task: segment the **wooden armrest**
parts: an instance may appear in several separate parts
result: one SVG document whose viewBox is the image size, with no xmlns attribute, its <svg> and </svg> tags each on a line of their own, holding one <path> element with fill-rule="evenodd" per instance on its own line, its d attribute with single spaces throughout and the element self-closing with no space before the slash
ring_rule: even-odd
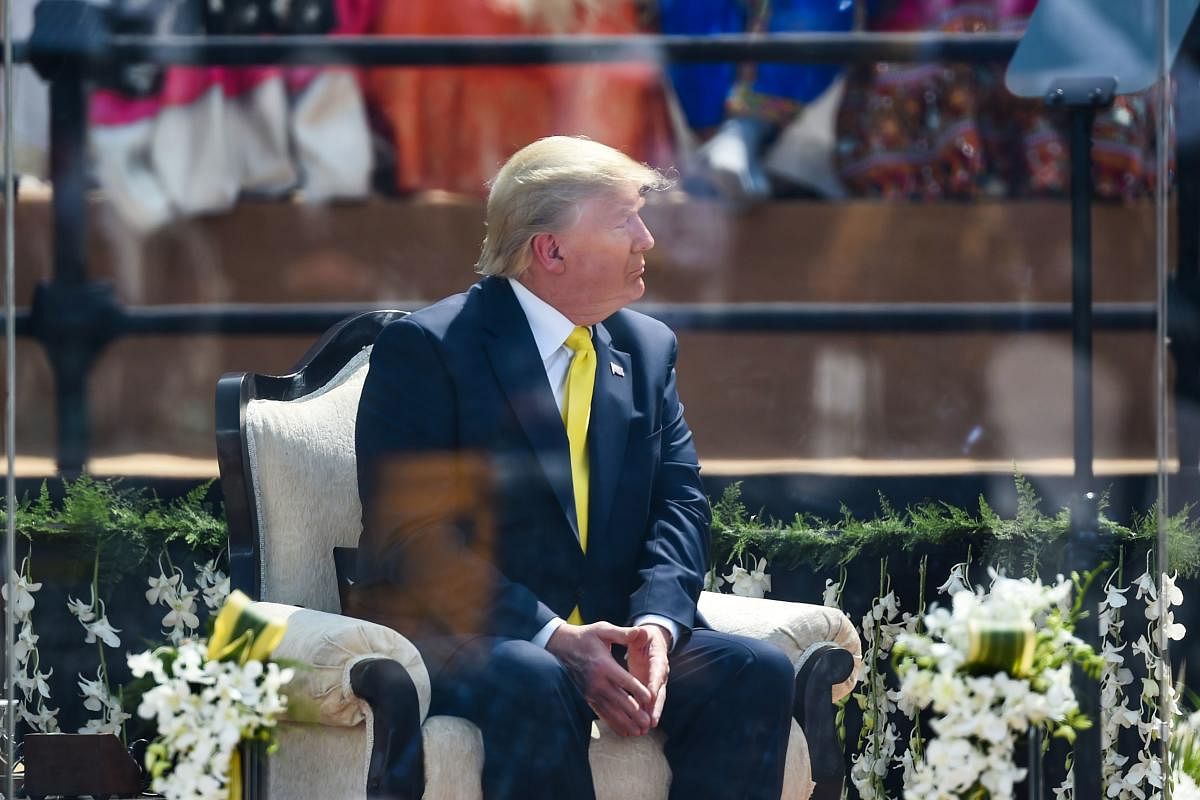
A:
<svg viewBox="0 0 1200 800">
<path fill-rule="evenodd" d="M 382 658 L 360 660 L 350 671 L 350 681 L 353 692 L 371 707 L 374 742 L 368 771 L 367 792 L 368 798 L 386 798 L 390 800 L 419 800 L 424 793 L 425 783 L 423 746 L 421 729 L 422 713 L 417 689 L 408 670 L 396 661 Z"/>
<path fill-rule="evenodd" d="M 841 796 L 845 773 L 845 755 L 838 740 L 835 722 L 835 707 L 831 700 L 831 688 L 848 680 L 854 671 L 855 659 L 849 651 L 831 644 L 818 645 L 807 655 L 796 676 L 793 716 L 804 732 L 807 741 L 813 780 L 816 785 L 812 796 L 813 800 L 833 800 Z"/>
</svg>

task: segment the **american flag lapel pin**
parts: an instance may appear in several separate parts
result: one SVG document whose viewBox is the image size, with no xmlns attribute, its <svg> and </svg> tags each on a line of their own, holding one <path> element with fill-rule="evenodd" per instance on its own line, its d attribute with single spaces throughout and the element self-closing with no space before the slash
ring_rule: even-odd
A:
<svg viewBox="0 0 1200 800">
<path fill-rule="evenodd" d="M 625 372 L 622 366 L 614 362 L 610 362 L 610 368 L 613 375 L 621 378 L 625 377 Z"/>
</svg>

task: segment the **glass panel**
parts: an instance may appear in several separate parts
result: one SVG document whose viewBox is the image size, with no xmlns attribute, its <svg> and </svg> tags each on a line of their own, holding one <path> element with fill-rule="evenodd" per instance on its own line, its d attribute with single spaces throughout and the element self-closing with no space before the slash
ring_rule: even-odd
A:
<svg viewBox="0 0 1200 800">
<path fill-rule="evenodd" d="M 714 627 L 763 633 L 826 604 L 845 613 L 843 647 L 863 662 L 834 710 L 822 685 L 802 715 L 811 747 L 833 749 L 850 797 L 897 797 L 939 774 L 931 729 L 912 724 L 923 701 L 898 644 L 900 635 L 940 635 L 955 590 L 976 586 L 983 615 L 1019 590 L 997 577 L 1044 581 L 1098 569 L 1074 634 L 1122 659 L 1073 684 L 1094 727 L 1078 734 L 1074 797 L 1093 797 L 1162 764 L 1155 716 L 1169 711 L 1165 610 L 1164 573 L 1194 580 L 1197 439 L 1189 305 L 1172 306 L 1171 360 L 1166 360 L 1166 261 L 1174 258 L 1179 299 L 1195 288 L 1194 214 L 1187 97 L 1195 82 L 1192 41 L 1184 40 L 1175 79 L 1082 112 L 1011 94 L 1004 72 L 1023 33 L 1054 0 L 780 0 L 774 3 L 562 0 L 317 1 L 198 4 L 43 0 L 32 46 L 50 85 L 24 66 L 5 134 L 19 148 L 15 299 L 16 494 L 24 499 L 13 562 L 36 602 L 13 651 L 21 736 L 52 730 L 110 732 L 138 761 L 157 728 L 141 716 L 128 655 L 207 634 L 227 592 L 376 620 L 408 636 L 433 668 L 432 714 L 474 716 L 492 743 L 552 777 L 565 746 L 486 721 L 493 708 L 467 707 L 479 686 L 440 671 L 434 630 L 529 639 L 565 662 L 562 620 L 661 625 L 690 654 L 694 605 L 645 577 L 668 571 L 672 586 L 797 603 L 747 611 L 705 594 L 700 611 Z M 671 185 L 648 193 L 642 212 L 608 221 L 592 202 L 584 146 L 510 185 L 496 174 L 517 149 L 550 135 L 591 137 L 661 171 Z M 241 766 L 268 797 L 361 796 L 361 780 L 314 764 L 290 723 L 275 754 L 245 748 Z M 752 697 L 722 695 L 706 712 L 721 756 L 692 755 L 672 765 L 677 780 L 742 795 Z M 570 442 L 570 369 L 561 322 L 595 326 L 587 558 L 578 545 L 580 493 Z M 1006 733 L 1018 702 L 991 705 L 1030 796 L 1046 797 L 1069 780 L 1065 716 L 1040 739 Z M 994 628 L 963 617 L 947 642 L 973 670 L 1026 680 L 1024 606 L 1009 602 L 1003 633 L 1019 645 L 996 664 Z M 476 285 L 508 315 L 495 332 L 466 310 L 420 311 L 362 358 L 388 316 L 355 323 L 313 350 L 320 337 L 354 312 L 420 309 Z M 483 240 L 532 215 L 500 261 L 528 269 L 519 282 L 560 314 L 534 326 L 507 278 L 475 275 Z M 418 455 L 398 486 L 368 498 L 366 546 L 413 534 L 379 556 L 335 562 L 332 548 L 358 544 L 363 511 L 359 493 L 390 475 L 361 453 Z M 678 742 L 697 684 L 677 659 L 662 724 Z M 840 684 L 836 658 L 803 640 L 784 649 L 810 679 Z M 643 767 L 608 731 L 597 740 L 596 781 Z M 487 615 L 465 599 L 512 589 L 497 574 L 523 587 Z M 1145 1 L 1131 12 L 1153 35 L 1167 0 Z M 486 455 L 447 474 L 429 450 Z M 384 678 L 362 666 L 350 687 L 367 698 Z M 568 173 L 537 215 L 534 185 Z M 571 683 L 567 713 L 589 722 L 589 705 Z M 465 772 L 457 762 L 425 774 L 431 786 Z M 1174 660 L 1188 687 L 1192 662 L 1181 639 Z M 373 627 L 370 652 L 402 646 Z M 57 157 L 47 161 L 52 86 Z M 620 313 L 625 302 L 675 332 Z M 317 657 L 285 636 L 284 656 Z M 1033 693 L 1068 688 L 1043 674 Z M 713 678 L 722 689 L 766 682 Z M 360 705 L 322 711 L 349 721 Z M 1093 299 L 1091 328 L 1074 326 Z M 1039 31 L 1045 56 L 1057 31 Z M 791 706 L 785 688 L 767 706 Z"/>
<path fill-rule="evenodd" d="M 16 314 L 14 253 L 15 245 L 15 195 L 18 152 L 26 156 L 14 140 L 21 101 L 28 97 L 22 88 L 14 86 L 23 78 L 28 85 L 28 74 L 13 71 L 13 38 L 24 26 L 26 34 L 29 22 L 5 3 L 0 29 L 3 40 L 3 86 L 0 92 L 4 106 L 0 116 L 3 121 L 3 150 L 4 212 L 2 226 L 4 286 L 3 290 L 4 348 L 2 359 L 5 371 L 5 415 L 3 424 L 5 448 L 5 491 L 4 512 L 14 507 L 15 488 L 16 384 Z M 4 611 L 4 633 L 0 643 L 0 661 L 3 665 L 4 685 L 0 701 L 0 764 L 4 765 L 0 792 L 7 798 L 15 797 L 19 781 L 19 748 L 15 734 L 16 685 L 14 681 L 17 652 L 14 645 L 22 614 L 19 600 L 10 607 L 8 600 L 18 596 L 19 581 L 13 568 L 15 547 L 15 526 L 11 514 L 3 512 L 4 530 L 0 537 L 1 546 L 0 567 L 3 571 L 3 590 L 0 605 Z"/>
<path fill-rule="evenodd" d="M 1197 266 L 1195 244 L 1196 145 L 1190 98 L 1195 90 L 1198 56 L 1194 21 L 1179 47 L 1174 36 L 1164 36 L 1159 43 L 1162 80 L 1155 102 L 1159 107 L 1157 138 L 1174 146 L 1160 150 L 1156 165 L 1158 328 L 1156 332 L 1156 379 L 1158 475 L 1157 572 L 1160 576 L 1159 608 L 1153 613 L 1156 653 L 1161 654 L 1158 707 L 1165 734 L 1166 773 L 1170 776 L 1168 796 L 1186 797 L 1200 776 L 1196 768 L 1196 686 L 1200 681 L 1194 663 L 1196 617 L 1180 604 L 1195 593 L 1197 531 L 1181 521 L 1194 518 L 1198 463 L 1191 367 L 1195 347 L 1180 328 L 1191 312 Z M 1160 25 L 1175 9 L 1159 3 Z"/>
</svg>

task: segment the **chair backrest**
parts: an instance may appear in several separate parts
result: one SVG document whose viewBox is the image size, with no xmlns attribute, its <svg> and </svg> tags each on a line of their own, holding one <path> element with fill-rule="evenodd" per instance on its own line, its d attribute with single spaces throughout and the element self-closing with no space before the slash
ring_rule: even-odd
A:
<svg viewBox="0 0 1200 800">
<path fill-rule="evenodd" d="M 216 403 L 218 459 L 228 520 L 231 585 L 254 598 L 332 612 L 340 611 L 332 548 L 356 545 L 361 531 L 361 508 L 358 495 L 354 442 L 355 418 L 372 345 L 382 327 L 405 314 L 398 311 L 375 311 L 349 318 L 328 331 L 287 376 L 270 376 L 253 373 L 229 373 L 218 381 Z"/>
</svg>

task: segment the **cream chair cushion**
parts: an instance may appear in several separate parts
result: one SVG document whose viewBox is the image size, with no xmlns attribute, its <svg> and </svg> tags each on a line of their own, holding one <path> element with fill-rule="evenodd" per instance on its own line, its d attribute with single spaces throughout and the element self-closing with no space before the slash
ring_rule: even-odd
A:
<svg viewBox="0 0 1200 800">
<path fill-rule="evenodd" d="M 335 546 L 356 546 L 361 532 L 361 507 L 358 494 L 354 436 L 358 402 L 368 367 L 370 346 L 356 354 L 326 386 L 303 398 L 290 401 L 251 400 L 246 409 L 245 428 L 260 535 L 259 551 L 262 555 L 260 597 L 265 600 L 336 613 L 340 608 L 332 551 Z"/>
</svg>

